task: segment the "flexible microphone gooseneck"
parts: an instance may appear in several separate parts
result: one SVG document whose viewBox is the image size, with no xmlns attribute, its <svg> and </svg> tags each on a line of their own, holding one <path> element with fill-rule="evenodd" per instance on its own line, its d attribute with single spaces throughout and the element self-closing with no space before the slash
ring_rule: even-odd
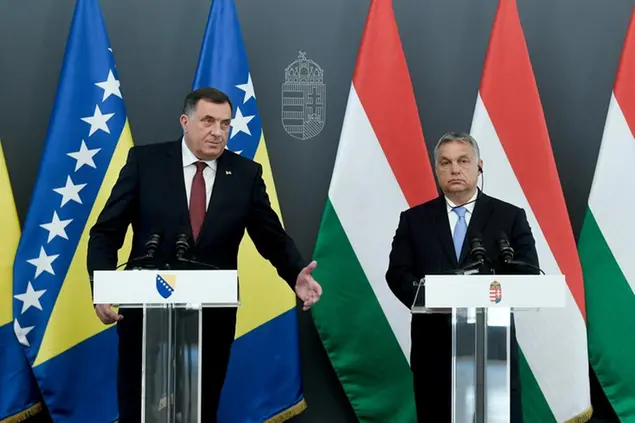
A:
<svg viewBox="0 0 635 423">
<path fill-rule="evenodd" d="M 545 275 L 545 272 L 539 267 L 529 263 L 522 261 L 514 260 L 515 252 L 511 246 L 508 239 L 507 235 L 501 231 L 497 242 L 499 247 L 499 255 L 503 262 L 509 265 L 513 265 L 519 267 L 528 267 L 533 269 Z"/>
<path fill-rule="evenodd" d="M 162 238 L 160 233 L 152 233 L 144 245 L 146 251 L 145 255 L 136 257 L 116 267 L 115 271 L 116 270 L 126 265 L 139 264 L 141 268 L 146 266 L 151 265 L 154 260 L 156 252 L 160 246 Z"/>
</svg>

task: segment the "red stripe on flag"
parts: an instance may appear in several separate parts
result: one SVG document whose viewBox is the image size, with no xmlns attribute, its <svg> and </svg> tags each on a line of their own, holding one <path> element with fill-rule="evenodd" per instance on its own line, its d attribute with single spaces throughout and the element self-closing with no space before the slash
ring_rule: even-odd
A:
<svg viewBox="0 0 635 423">
<path fill-rule="evenodd" d="M 400 187 L 408 203 L 413 206 L 438 196 L 423 135 L 411 82 L 394 15 L 391 0 L 372 0 L 362 39 L 353 79 L 354 86 L 366 113 Z"/>
<path fill-rule="evenodd" d="M 631 16 L 625 40 L 614 86 L 614 94 L 630 129 L 631 134 L 635 135 L 635 94 L 635 56 L 635 10 Z"/>
<path fill-rule="evenodd" d="M 495 17 L 484 67 L 480 90 L 481 96 L 506 154 L 557 261 L 583 317 L 586 320 L 582 273 L 575 242 L 556 166 L 536 84 L 515 1 L 511 0 L 501 0 Z"/>
</svg>

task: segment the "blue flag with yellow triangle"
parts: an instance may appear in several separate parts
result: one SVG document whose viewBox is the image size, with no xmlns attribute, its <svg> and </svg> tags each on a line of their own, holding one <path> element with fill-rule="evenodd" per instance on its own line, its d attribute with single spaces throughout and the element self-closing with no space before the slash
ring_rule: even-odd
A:
<svg viewBox="0 0 635 423">
<path fill-rule="evenodd" d="M 14 262 L 14 296 L 13 309 L 15 333 L 31 366 L 49 412 L 55 422 L 90 423 L 112 422 L 118 419 L 116 378 L 117 370 L 117 336 L 115 326 L 105 326 L 97 318 L 93 307 L 86 263 L 88 232 L 104 205 L 132 144 L 131 136 L 112 50 L 97 0 L 77 0 L 75 6 L 53 109 L 35 186 Z M 130 248 L 129 238 L 120 253 L 127 256 Z"/>
<path fill-rule="evenodd" d="M 274 267 L 259 255 L 247 233 L 239 248 L 238 269 L 240 284 L 241 306 L 238 311 L 236 337 L 231 353 L 229 366 L 219 405 L 218 418 L 220 423 L 276 421 L 284 421 L 306 409 L 303 396 L 294 291 L 277 275 Z M 206 86 L 214 87 L 226 93 L 230 98 L 235 109 L 227 148 L 262 165 L 264 177 L 272 207 L 281 219 L 280 210 L 265 142 L 252 79 L 243 42 L 238 18 L 233 0 L 213 0 L 205 32 L 193 86 L 194 90 Z"/>
<path fill-rule="evenodd" d="M 12 281 L 13 263 L 20 236 L 20 227 L 14 199 L 3 150 L 0 141 L 0 209 L 0 233 L 2 237 L 0 244 L 0 415 L 0 423 L 4 422 L 23 421 L 32 416 L 41 412 L 43 408 L 40 394 L 34 379 L 31 368 L 14 333 L 13 315 L 12 311 L 13 303 L 12 299 L 13 295 Z M 19 299 L 26 298 L 30 295 L 39 295 L 26 292 L 15 296 Z M 29 307 L 29 302 L 22 306 Z"/>
</svg>

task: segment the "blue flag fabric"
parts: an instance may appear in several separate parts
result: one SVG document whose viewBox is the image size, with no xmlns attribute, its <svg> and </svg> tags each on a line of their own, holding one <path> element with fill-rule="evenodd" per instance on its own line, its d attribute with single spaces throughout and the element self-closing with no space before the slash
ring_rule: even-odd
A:
<svg viewBox="0 0 635 423">
<path fill-rule="evenodd" d="M 236 340 L 233 344 L 228 371 L 222 393 L 218 418 L 221 423 L 274 421 L 283 422 L 307 408 L 303 396 L 299 352 L 295 295 L 286 283 L 279 277 L 271 264 L 259 255 L 251 239 L 246 235 L 241 244 L 238 256 L 241 303 L 238 313 Z M 234 112 L 227 148 L 259 163 L 263 168 L 263 175 L 272 207 L 281 218 L 281 215 L 258 110 L 254 88 L 235 7 L 233 0 L 213 0 L 209 15 L 193 85 L 194 89 L 206 86 L 214 87 L 226 93 L 232 101 Z"/>
<path fill-rule="evenodd" d="M 0 233 L 3 239 L 0 243 L 0 423 L 17 421 L 21 421 L 42 411 L 41 397 L 30 366 L 14 333 L 12 273 L 13 263 L 20 236 L 20 227 L 12 190 L 2 148 L 0 143 L 0 208 Z M 40 292 L 27 290 L 16 298 L 22 299 L 37 298 Z M 27 301 L 27 307 L 32 303 Z"/>
<path fill-rule="evenodd" d="M 77 0 L 72 21 L 56 95 L 37 179 L 14 263 L 14 295 L 35 291 L 39 294 L 14 299 L 13 308 L 16 335 L 33 370 L 45 403 L 54 421 L 62 423 L 112 422 L 118 419 L 116 386 L 117 338 L 115 327 L 103 325 L 97 318 L 93 308 L 86 266 L 88 232 L 104 204 L 132 143 L 112 50 L 97 0 Z"/>
</svg>

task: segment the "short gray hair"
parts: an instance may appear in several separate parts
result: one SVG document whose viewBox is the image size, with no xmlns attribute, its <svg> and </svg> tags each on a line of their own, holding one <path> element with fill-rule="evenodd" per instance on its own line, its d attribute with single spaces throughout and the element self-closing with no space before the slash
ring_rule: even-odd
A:
<svg viewBox="0 0 635 423">
<path fill-rule="evenodd" d="M 480 160 L 480 150 L 478 144 L 474 138 L 470 135 L 466 133 L 460 132 L 447 132 L 440 138 L 436 145 L 434 149 L 434 156 L 435 164 L 438 160 L 438 151 L 440 147 L 444 144 L 451 142 L 460 142 L 469 144 L 473 149 L 475 153 L 477 160 Z"/>
</svg>

